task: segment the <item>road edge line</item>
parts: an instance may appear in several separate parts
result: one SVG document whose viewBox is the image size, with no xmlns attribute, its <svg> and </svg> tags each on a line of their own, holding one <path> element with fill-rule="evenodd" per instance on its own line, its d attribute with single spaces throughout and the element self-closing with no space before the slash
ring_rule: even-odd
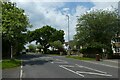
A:
<svg viewBox="0 0 120 80">
<path fill-rule="evenodd" d="M 20 72 L 20 80 L 22 80 L 23 72 L 23 68 L 22 61 L 21 59 L 21 63 Z"/>
</svg>

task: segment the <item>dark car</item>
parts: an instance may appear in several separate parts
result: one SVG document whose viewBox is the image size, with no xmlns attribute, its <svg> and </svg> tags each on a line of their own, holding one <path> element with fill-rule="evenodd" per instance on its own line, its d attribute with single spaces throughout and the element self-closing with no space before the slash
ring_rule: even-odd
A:
<svg viewBox="0 0 120 80">
<path fill-rule="evenodd" d="M 22 50 L 22 54 L 26 54 L 26 50 Z"/>
</svg>

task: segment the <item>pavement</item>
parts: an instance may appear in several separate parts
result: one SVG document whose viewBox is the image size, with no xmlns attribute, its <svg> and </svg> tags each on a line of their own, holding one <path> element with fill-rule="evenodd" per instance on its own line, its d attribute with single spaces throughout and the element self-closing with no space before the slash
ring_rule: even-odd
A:
<svg viewBox="0 0 120 80">
<path fill-rule="evenodd" d="M 57 56 L 49 55 L 33 54 L 25 54 L 27 55 L 23 55 L 21 59 L 22 59 L 22 65 L 20 67 L 12 69 L 7 70 L 3 70 L 3 78 L 20 78 L 18 79 L 32 78 L 36 79 L 37 78 L 82 78 L 80 79 L 85 78 L 118 78 L 118 69 L 119 69 L 118 65 L 119 61 L 115 60 L 110 60 L 94 61 L 86 61 L 69 58 L 64 57 L 66 56 Z"/>
</svg>

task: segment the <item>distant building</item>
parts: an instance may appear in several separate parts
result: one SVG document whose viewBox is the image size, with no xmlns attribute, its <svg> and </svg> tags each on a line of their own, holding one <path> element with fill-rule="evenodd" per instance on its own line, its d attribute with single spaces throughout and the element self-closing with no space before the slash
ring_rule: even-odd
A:
<svg viewBox="0 0 120 80">
<path fill-rule="evenodd" d="M 118 32 L 113 39 L 111 41 L 112 47 L 113 55 L 120 55 L 120 34 Z"/>
</svg>

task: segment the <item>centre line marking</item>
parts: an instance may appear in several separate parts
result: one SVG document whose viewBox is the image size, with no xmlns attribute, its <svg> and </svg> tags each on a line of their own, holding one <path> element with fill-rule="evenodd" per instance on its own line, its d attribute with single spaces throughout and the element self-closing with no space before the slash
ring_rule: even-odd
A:
<svg viewBox="0 0 120 80">
<path fill-rule="evenodd" d="M 76 64 L 78 67 L 82 67 L 87 69 L 95 71 L 106 74 L 108 72 L 105 72 L 95 69 L 84 66 L 83 66 Z"/>
<path fill-rule="evenodd" d="M 84 75 L 78 73 L 72 70 L 65 67 L 61 65 L 58 66 L 69 71 L 78 75 L 82 77 L 84 77 Z"/>
</svg>

